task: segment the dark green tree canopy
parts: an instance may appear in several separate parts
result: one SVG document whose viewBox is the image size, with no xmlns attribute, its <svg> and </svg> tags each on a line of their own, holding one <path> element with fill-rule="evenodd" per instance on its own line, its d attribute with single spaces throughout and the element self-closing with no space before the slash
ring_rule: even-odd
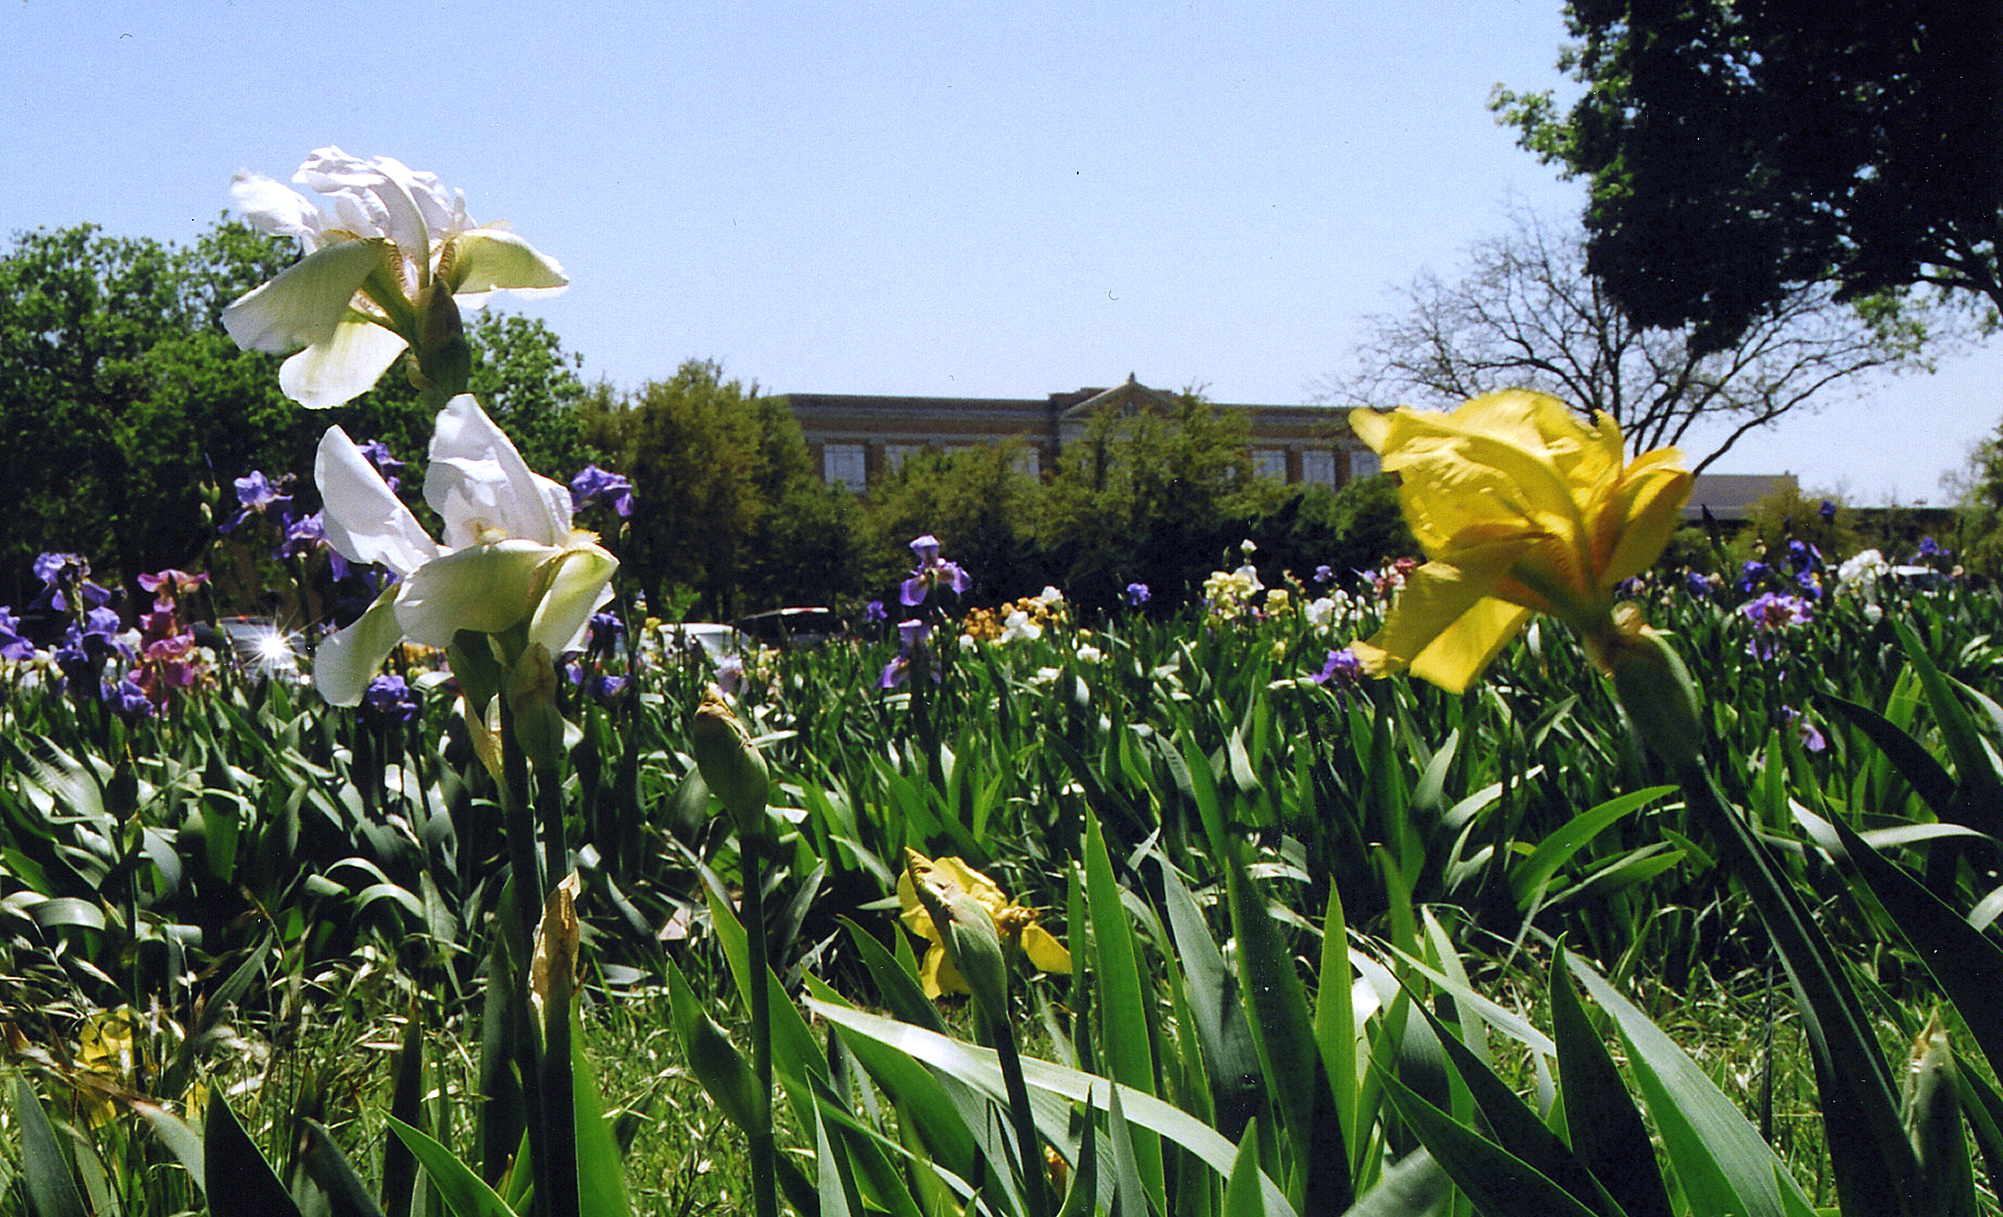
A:
<svg viewBox="0 0 2003 1217">
<path fill-rule="evenodd" d="M 224 306 L 296 261 L 294 245 L 224 220 L 188 246 L 108 235 L 91 225 L 17 234 L 0 255 L 0 471 L 0 602 L 19 606 L 41 588 L 29 572 L 35 554 L 48 550 L 79 552 L 93 562 L 100 582 L 115 583 L 167 567 L 199 569 L 208 558 L 220 524 L 238 509 L 234 480 L 258 469 L 274 480 L 291 473 L 309 511 L 314 449 L 327 426 L 340 425 L 358 440 L 380 439 L 413 467 L 406 487 L 414 492 L 434 419 L 399 370 L 339 409 L 314 412 L 284 398 L 277 385 L 278 356 L 239 350 L 218 323 Z M 586 395 L 578 361 L 540 321 L 487 312 L 467 326 L 475 362 L 473 389 L 537 469 L 566 480 L 589 459 L 576 409 Z"/>
<path fill-rule="evenodd" d="M 1833 281 L 1847 300 L 1919 283 L 1978 294 L 2003 310 L 2003 276 L 1998 260 L 2003 217 L 2003 0 L 1571 0 L 1566 9 L 1575 44 L 1559 60 L 1587 90 L 1564 114 L 1549 95 L 1518 95 L 1499 89 L 1493 105 L 1531 151 L 1588 180 L 1589 270 L 1643 327 L 1695 326 L 1703 346 L 1722 350 L 1800 284 Z"/>
</svg>

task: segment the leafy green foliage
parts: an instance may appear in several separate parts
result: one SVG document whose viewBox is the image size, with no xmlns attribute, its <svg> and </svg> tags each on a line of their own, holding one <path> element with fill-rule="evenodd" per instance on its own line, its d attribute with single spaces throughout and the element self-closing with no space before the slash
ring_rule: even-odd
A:
<svg viewBox="0 0 2003 1217">
<path fill-rule="evenodd" d="M 1184 392 L 1172 413 L 1127 412 L 1112 402 L 1088 419 L 1084 436 L 1066 445 L 1047 493 L 1039 534 L 1069 596 L 1090 606 L 1112 605 L 1129 582 L 1142 582 L 1174 602 L 1191 598 L 1217 553 L 1239 540 L 1230 521 L 1247 513 L 1253 481 L 1242 418 L 1219 411 L 1195 392 Z"/>
<path fill-rule="evenodd" d="M 1543 625 L 1464 698 L 1396 679 L 1344 691 L 1305 682 L 1332 648 L 1375 627 L 1382 604 L 1354 583 L 1352 602 L 1322 624 L 1295 610 L 1216 619 L 1193 605 L 1046 625 L 1040 637 L 959 647 L 941 685 L 876 690 L 891 639 L 752 657 L 739 709 L 771 765 L 776 835 L 757 905 L 734 898 L 748 874 L 732 827 L 693 772 L 683 716 L 714 667 L 635 634 L 631 657 L 585 663 L 637 679 L 609 699 L 565 683 L 559 709 L 578 726 L 562 806 L 581 880 L 591 1004 L 574 1045 L 596 1041 L 610 1118 L 598 1122 L 578 1090 L 579 1148 L 606 1163 L 624 1128 L 649 1164 L 704 1156 L 745 1113 L 752 933 L 766 946 L 780 1186 L 854 1211 L 923 1212 L 979 1194 L 998 1212 L 1028 1212 L 1035 1184 L 1082 1212 L 1137 1194 L 1168 1213 L 1410 1211 L 1446 1187 L 1503 1212 L 1496 1182 L 1525 1163 L 1549 1184 L 1546 1210 L 1653 1212 L 1824 1203 L 1844 1141 L 1783 1110 L 1772 1142 L 1758 1132 L 1758 1022 L 1771 947 L 1724 821 L 1671 790 L 1627 737 L 1604 685 L 1568 638 Z M 0 969 L 21 982 L 6 999 L 79 1184 L 175 1210 L 200 1203 L 187 1179 L 168 1105 L 223 1087 L 280 1178 L 297 1187 L 289 1120 L 319 1120 L 375 1195 L 392 1075 L 352 1061 L 355 1043 L 411 1043 L 413 1003 L 438 1069 L 467 1054 L 492 995 L 506 829 L 452 698 L 426 691 L 416 723 L 370 724 L 286 685 L 233 675 L 131 725 L 54 692 L 17 666 L 0 714 Z M 1706 683 L 1706 728 L 1724 805 L 1770 847 L 1766 887 L 1796 893 L 1787 950 L 1821 940 L 1818 1035 L 1847 1022 L 1850 1058 L 1912 1040 L 1941 999 L 1963 1099 L 1926 1105 L 1929 1157 L 1952 1179 L 1954 1131 L 1984 1114 L 1980 919 L 1993 907 L 1991 796 L 2003 715 L 1980 694 L 2003 664 L 1987 593 L 1886 583 L 1875 604 L 1834 592 L 1762 656 L 1733 593 L 1646 584 L 1636 594 Z M 1010 973 L 1008 1002 L 1034 1134 L 1065 1166 L 1023 1162 L 1004 1060 L 971 1041 L 966 1010 L 923 1000 L 911 938 L 886 908 L 905 846 L 981 868 L 1071 947 L 1074 977 Z M 92 1012 L 158 1001 L 154 1046 L 118 1085 L 151 1097 L 99 1127 L 71 1114 L 89 1086 L 71 1067 Z M 483 1080 L 448 1072 L 417 1085 L 432 1140 L 512 1210 L 526 1185 L 506 1150 L 466 1154 L 478 1090 L 504 1095 L 514 1055 Z M 289 1044 L 316 1019 L 345 1030 L 296 1084 L 234 1064 L 243 1044 Z M 689 1038 L 718 1102 L 618 1063 L 673 1027 Z M 1616 1171 L 1622 1122 L 1663 1132 L 1660 1183 Z M 1814 1070 L 1794 1014 L 1780 1026 L 1780 1094 L 1807 1095 Z M 1684 1006 L 1710 992 L 1732 1004 L 1699 1044 Z M 634 1211 L 667 1205 L 667 1168 L 632 1178 Z M 433 1182 L 476 1207 L 492 1203 L 441 1159 Z M 711 1183 L 742 1207 L 741 1158 Z M 1610 1052 L 1591 1026 L 1596 1006 L 1622 1041 Z M 2003 1139 L 1972 1134 L 1980 1174 Z M 804 987 L 824 1018 L 809 1023 L 793 1000 Z M 1946 962 L 1924 943 L 1961 942 Z"/>
<path fill-rule="evenodd" d="M 1530 150 L 1588 181 L 1589 270 L 1643 327 L 1695 324 L 1700 349 L 1723 350 L 1797 285 L 1834 280 L 1848 299 L 1923 282 L 1974 294 L 2003 309 L 1998 241 L 2003 183 L 1991 151 L 2003 141 L 2003 22 L 1992 0 L 1873 1 L 1832 6 L 1812 0 L 1689 0 L 1641 7 L 1622 0 L 1570 0 L 1565 9 L 1575 44 L 1559 61 L 1586 88 L 1567 114 L 1549 96 L 1499 92 L 1494 105 Z"/>
<path fill-rule="evenodd" d="M 715 362 L 689 360 L 667 381 L 651 382 L 624 399 L 601 391 L 585 414 L 585 438 L 631 480 L 639 507 L 625 536 L 624 571 L 658 611 L 673 601 L 676 587 L 693 588 L 707 619 L 729 618 L 745 608 L 744 584 L 754 563 L 765 569 L 772 558 L 758 549 L 758 542 L 783 537 L 805 542 L 816 504 L 804 492 L 808 475 L 803 440 L 787 412 L 761 396 L 757 386 L 726 379 Z M 791 513 L 774 526 L 765 517 L 790 499 Z"/>
<path fill-rule="evenodd" d="M 11 491 L 0 505 L 0 604 L 23 605 L 38 588 L 29 572 L 35 554 L 54 549 L 91 557 L 102 581 L 128 584 L 140 573 L 256 561 L 272 544 L 234 556 L 215 554 L 217 527 L 238 511 L 233 480 L 259 469 L 274 479 L 297 473 L 304 509 L 311 511 L 313 452 L 325 427 L 338 423 L 359 439 L 381 439 L 399 458 L 415 460 L 427 444 L 433 420 L 418 406 L 417 393 L 394 370 L 374 389 L 340 409 L 314 413 L 284 398 L 277 387 L 275 355 L 240 351 L 219 326 L 222 307 L 293 262 L 291 244 L 221 221 L 186 248 L 149 240 L 106 236 L 90 225 L 20 234 L 0 262 L 0 426 L 11 439 L 0 459 L 0 479 Z M 472 327 L 475 391 L 538 467 L 570 476 L 588 460 L 577 409 L 586 393 L 576 371 L 579 362 L 540 321 L 487 312 Z"/>
</svg>

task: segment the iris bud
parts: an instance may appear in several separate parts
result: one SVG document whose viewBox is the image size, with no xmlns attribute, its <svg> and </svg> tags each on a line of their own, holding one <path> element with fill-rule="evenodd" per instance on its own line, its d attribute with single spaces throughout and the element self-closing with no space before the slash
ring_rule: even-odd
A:
<svg viewBox="0 0 2003 1217">
<path fill-rule="evenodd" d="M 766 816 L 770 779 L 764 759 L 751 742 L 747 732 L 717 687 L 711 684 L 695 713 L 691 728 L 691 747 L 705 783 L 737 820 L 740 833 L 746 840 L 762 840 L 766 833 Z"/>
</svg>

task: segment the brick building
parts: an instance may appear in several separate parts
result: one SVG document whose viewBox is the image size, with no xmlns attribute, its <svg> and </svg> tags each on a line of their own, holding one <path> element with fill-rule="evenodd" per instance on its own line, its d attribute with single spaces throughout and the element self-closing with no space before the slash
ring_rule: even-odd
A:
<svg viewBox="0 0 2003 1217">
<path fill-rule="evenodd" d="M 1115 404 L 1127 410 L 1174 410 L 1178 396 L 1141 385 L 1131 378 L 1110 390 L 1088 388 L 1029 399 L 951 398 L 798 393 L 786 395 L 823 482 L 844 484 L 861 493 L 910 455 L 930 447 L 945 449 L 1017 437 L 1025 443 L 1029 471 L 1047 477 L 1064 445 L 1084 437 L 1089 418 L 1100 409 Z M 1318 406 L 1217 404 L 1216 409 L 1244 414 L 1254 472 L 1290 483 L 1307 482 L 1339 487 L 1351 478 L 1377 472 L 1377 457 L 1350 433 L 1344 410 Z"/>
</svg>

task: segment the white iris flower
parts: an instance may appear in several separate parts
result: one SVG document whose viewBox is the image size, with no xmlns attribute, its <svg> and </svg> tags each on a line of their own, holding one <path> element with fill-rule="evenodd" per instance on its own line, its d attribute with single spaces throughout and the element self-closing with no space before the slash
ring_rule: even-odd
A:
<svg viewBox="0 0 2003 1217">
<path fill-rule="evenodd" d="M 552 656 L 580 646 L 591 615 L 611 597 L 610 580 L 619 563 L 587 532 L 572 530 L 569 490 L 530 471 L 511 441 L 488 418 L 471 395 L 459 395 L 440 413 L 429 453 L 424 498 L 445 522 L 445 545 L 432 540 L 355 443 L 337 426 L 326 431 L 318 451 L 315 476 L 323 497 L 326 540 L 352 562 L 385 564 L 399 579 L 356 621 L 321 644 L 315 660 L 315 683 L 333 705 L 355 705 L 390 652 L 405 639 L 445 649 L 461 629 L 500 635 L 526 626 L 525 645 L 541 643 Z"/>
<path fill-rule="evenodd" d="M 496 289 L 531 297 L 556 294 L 568 285 L 562 266 L 500 226 L 477 226 L 467 215 L 462 192 L 446 190 L 433 174 L 413 171 L 391 157 L 356 158 L 332 146 L 315 150 L 292 179 L 328 197 L 324 208 L 273 179 L 240 170 L 231 193 L 246 221 L 261 232 L 297 238 L 306 256 L 275 278 L 234 301 L 223 313 L 223 325 L 241 348 L 292 354 L 280 370 L 280 384 L 287 396 L 315 409 L 336 406 L 367 390 L 406 348 L 421 343 L 425 306 L 435 284 L 461 306 L 479 308 Z"/>
</svg>

